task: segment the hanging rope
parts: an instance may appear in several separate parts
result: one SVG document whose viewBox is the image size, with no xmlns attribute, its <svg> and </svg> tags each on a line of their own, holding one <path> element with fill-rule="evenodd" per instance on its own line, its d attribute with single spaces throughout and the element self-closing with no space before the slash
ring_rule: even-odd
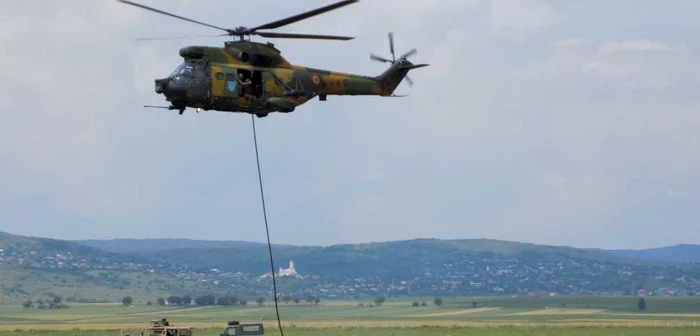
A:
<svg viewBox="0 0 700 336">
<path fill-rule="evenodd" d="M 268 222 L 267 218 L 264 194 L 259 157 L 257 141 L 256 127 L 255 122 L 255 116 L 251 114 L 252 125 L 257 167 L 260 189 L 261 199 L 265 225 L 267 235 L 267 239 L 269 254 L 270 264 L 273 282 L 273 286 L 274 300 L 277 319 L 278 324 L 280 331 L 281 336 L 284 336 L 283 328 L 282 328 L 278 304 L 278 299 L 276 283 L 275 270 L 272 251 L 272 246 L 270 238 Z"/>
</svg>

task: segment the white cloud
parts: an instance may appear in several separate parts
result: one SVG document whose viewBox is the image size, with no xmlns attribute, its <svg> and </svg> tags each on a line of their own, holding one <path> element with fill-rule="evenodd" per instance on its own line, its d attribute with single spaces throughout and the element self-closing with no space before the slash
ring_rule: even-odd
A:
<svg viewBox="0 0 700 336">
<path fill-rule="evenodd" d="M 581 65 L 581 69 L 585 72 L 605 79 L 609 79 L 628 87 L 638 87 L 643 86 L 648 87 L 663 88 L 673 85 L 689 73 L 699 74 L 700 67 L 694 65 L 694 55 L 680 48 L 650 41 L 623 41 L 619 42 L 604 42 Z"/>
<path fill-rule="evenodd" d="M 664 44 L 651 41 L 623 41 L 621 42 L 606 42 L 601 45 L 599 49 L 600 54 L 605 55 L 618 54 L 628 52 L 655 52 L 653 51 L 666 52 L 677 50 L 677 49 Z"/>
</svg>

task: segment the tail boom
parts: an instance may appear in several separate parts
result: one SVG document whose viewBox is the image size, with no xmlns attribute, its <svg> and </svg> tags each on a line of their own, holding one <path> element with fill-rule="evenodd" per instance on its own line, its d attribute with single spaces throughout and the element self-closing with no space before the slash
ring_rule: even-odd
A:
<svg viewBox="0 0 700 336">
<path fill-rule="evenodd" d="M 409 71 L 415 69 L 425 67 L 430 65 L 428 64 L 413 64 L 409 62 L 405 61 L 398 64 L 393 65 L 383 73 L 375 78 L 380 84 L 381 88 L 381 96 L 391 96 L 399 85 L 407 75 Z"/>
<path fill-rule="evenodd" d="M 300 69 L 296 71 L 278 70 L 279 77 L 286 77 L 286 82 L 292 85 L 297 81 L 300 83 L 315 95 L 325 96 L 328 95 L 359 95 L 386 96 L 391 96 L 396 88 L 411 70 L 429 65 L 421 64 L 415 65 L 408 62 L 403 62 L 398 64 L 394 64 L 380 75 L 375 77 L 346 73 L 313 69 Z"/>
</svg>

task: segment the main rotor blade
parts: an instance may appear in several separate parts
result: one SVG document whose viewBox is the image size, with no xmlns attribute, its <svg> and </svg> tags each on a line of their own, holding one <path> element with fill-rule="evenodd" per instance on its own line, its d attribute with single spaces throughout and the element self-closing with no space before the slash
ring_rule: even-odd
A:
<svg viewBox="0 0 700 336">
<path fill-rule="evenodd" d="M 416 54 L 417 53 L 417 49 L 413 48 L 415 49 L 412 49 L 400 57 L 403 58 L 404 58 L 404 59 Z"/>
<path fill-rule="evenodd" d="M 140 38 L 134 39 L 138 41 L 160 40 L 177 40 L 184 39 L 205 38 L 210 38 L 227 36 L 230 34 L 219 34 L 217 35 L 213 35 L 191 36 L 169 37 L 160 37 L 144 38 Z"/>
<path fill-rule="evenodd" d="M 393 62 L 392 61 L 382 57 L 375 54 L 370 54 L 370 59 L 383 62 L 389 63 Z"/>
<path fill-rule="evenodd" d="M 168 16 L 176 18 L 190 22 L 198 24 L 212 28 L 222 30 L 228 32 L 230 31 L 226 29 L 197 21 L 180 16 L 150 7 L 132 2 L 127 0 L 117 0 L 117 1 L 151 11 Z"/>
<path fill-rule="evenodd" d="M 409 84 L 411 86 L 415 85 L 414 84 L 413 80 L 407 75 L 406 77 L 405 75 L 405 78 Z"/>
<path fill-rule="evenodd" d="M 359 0 L 345 0 L 313 10 L 283 19 L 269 23 L 253 28 L 248 31 L 252 32 L 257 30 L 266 29 L 272 29 L 281 27 L 302 20 L 348 5 L 354 3 L 359 2 Z"/>
<path fill-rule="evenodd" d="M 263 32 L 254 32 L 253 34 L 259 35 L 264 37 L 273 38 L 289 38 L 308 39 L 312 39 L 335 40 L 351 40 L 355 38 L 353 37 L 338 36 L 326 35 L 299 34 L 293 33 L 285 33 Z"/>
</svg>

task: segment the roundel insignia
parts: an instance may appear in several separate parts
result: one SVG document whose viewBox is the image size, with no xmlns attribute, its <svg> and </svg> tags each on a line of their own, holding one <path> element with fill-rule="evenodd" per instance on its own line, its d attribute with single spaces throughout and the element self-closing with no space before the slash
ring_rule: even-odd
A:
<svg viewBox="0 0 700 336">
<path fill-rule="evenodd" d="M 320 84 L 320 79 L 318 75 L 316 74 L 315 73 L 312 77 L 313 83 L 317 85 Z"/>
</svg>

